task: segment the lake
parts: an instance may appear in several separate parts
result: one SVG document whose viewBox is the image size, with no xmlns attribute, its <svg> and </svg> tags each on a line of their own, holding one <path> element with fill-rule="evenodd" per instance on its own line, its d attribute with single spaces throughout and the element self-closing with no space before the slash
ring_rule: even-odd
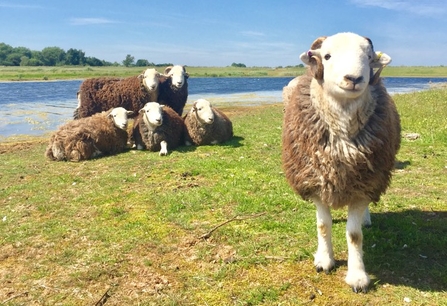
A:
<svg viewBox="0 0 447 306">
<path fill-rule="evenodd" d="M 76 94 L 82 81 L 77 79 L 69 81 L 21 82 L 6 82 L 0 83 L 0 139 L 12 136 L 29 135 L 34 136 L 45 135 L 55 130 L 61 125 L 72 118 L 73 112 L 77 105 Z M 189 95 L 186 110 L 191 103 L 199 98 L 207 99 L 216 106 L 225 105 L 233 106 L 238 105 L 244 105 L 249 106 L 282 102 L 282 89 L 293 77 L 286 77 L 282 78 L 189 78 Z M 447 78 L 384 78 L 384 82 L 390 94 L 411 92 L 428 89 L 432 84 L 441 83 L 447 83 Z"/>
</svg>

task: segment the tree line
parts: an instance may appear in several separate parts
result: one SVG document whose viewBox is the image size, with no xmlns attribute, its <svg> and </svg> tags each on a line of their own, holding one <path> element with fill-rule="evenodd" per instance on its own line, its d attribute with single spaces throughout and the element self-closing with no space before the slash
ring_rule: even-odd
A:
<svg viewBox="0 0 447 306">
<path fill-rule="evenodd" d="M 121 64 L 116 62 L 110 62 L 93 57 L 85 56 L 85 52 L 81 50 L 71 48 L 66 51 L 64 49 L 57 47 L 47 47 L 38 52 L 25 47 L 13 47 L 2 42 L 0 45 L 0 66 L 62 66 L 67 65 L 82 66 L 86 65 L 91 66 L 120 66 Z M 173 65 L 170 63 L 155 64 L 145 59 L 139 59 L 135 61 L 134 57 L 128 54 L 122 62 L 122 65 L 127 67 L 132 66 L 168 66 Z"/>
</svg>

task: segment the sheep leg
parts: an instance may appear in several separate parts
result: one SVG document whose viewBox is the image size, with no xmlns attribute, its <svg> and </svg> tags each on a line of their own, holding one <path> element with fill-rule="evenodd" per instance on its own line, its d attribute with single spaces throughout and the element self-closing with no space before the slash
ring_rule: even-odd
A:
<svg viewBox="0 0 447 306">
<path fill-rule="evenodd" d="M 348 271 L 345 280 L 348 285 L 350 285 L 354 292 L 367 292 L 370 280 L 365 270 L 363 259 L 363 252 L 362 247 L 363 243 L 362 224 L 364 217 L 366 208 L 367 210 L 368 203 L 357 203 L 348 206 L 348 215 L 346 229 L 346 236 L 348 248 Z"/>
<path fill-rule="evenodd" d="M 367 207 L 364 214 L 363 221 L 363 226 L 368 227 L 370 227 L 372 224 L 370 214 L 369 207 Z"/>
<path fill-rule="evenodd" d="M 160 145 L 161 147 L 161 149 L 159 153 L 160 156 L 164 155 L 165 157 L 168 153 L 167 148 L 167 142 L 165 141 L 161 141 Z"/>
<path fill-rule="evenodd" d="M 325 271 L 327 273 L 334 268 L 335 264 L 331 235 L 332 225 L 332 218 L 329 206 L 324 204 L 319 201 L 315 201 L 316 209 L 317 230 L 318 238 L 318 246 L 316 254 L 314 256 L 314 263 L 317 272 Z"/>
</svg>

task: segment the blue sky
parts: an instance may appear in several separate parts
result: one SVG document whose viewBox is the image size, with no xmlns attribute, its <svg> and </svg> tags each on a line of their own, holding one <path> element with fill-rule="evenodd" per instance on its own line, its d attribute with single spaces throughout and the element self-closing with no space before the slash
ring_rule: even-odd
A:
<svg viewBox="0 0 447 306">
<path fill-rule="evenodd" d="M 35 50 L 41 50 L 46 47 L 56 46 L 66 50 L 70 48 L 83 50 L 86 55 L 113 62 L 122 62 L 127 54 L 156 63 L 170 63 L 194 66 L 227 66 L 234 62 L 254 66 L 283 66 L 300 64 L 299 54 L 307 50 L 315 38 L 347 31 L 370 37 L 377 51 L 382 51 L 393 57 L 392 65 L 419 65 L 430 66 L 447 65 L 447 4 L 445 0 L 316 0 L 312 1 L 290 0 L 166 0 L 158 1 L 88 0 L 58 1 L 36 0 L 0 0 L 0 41 L 15 47 L 23 46 Z"/>
</svg>

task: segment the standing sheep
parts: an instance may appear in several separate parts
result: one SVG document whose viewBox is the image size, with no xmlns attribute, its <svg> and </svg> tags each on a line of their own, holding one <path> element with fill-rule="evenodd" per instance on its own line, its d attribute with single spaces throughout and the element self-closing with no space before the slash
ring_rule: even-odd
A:
<svg viewBox="0 0 447 306">
<path fill-rule="evenodd" d="M 167 80 L 160 85 L 159 94 L 158 100 L 153 100 L 158 102 L 163 105 L 169 106 L 181 116 L 182 116 L 184 107 L 187 101 L 188 95 L 188 81 L 189 75 L 186 71 L 185 67 L 180 65 L 173 66 L 166 67 L 164 74 Z"/>
<path fill-rule="evenodd" d="M 295 87 L 285 111 L 282 139 L 282 157 L 285 174 L 290 185 L 303 199 L 313 201 L 316 207 L 318 246 L 314 261 L 317 271 L 330 271 L 335 265 L 331 236 L 332 219 L 330 210 L 347 206 L 348 212 L 346 231 L 348 250 L 348 270 L 345 280 L 354 292 L 367 291 L 370 280 L 365 270 L 363 259 L 363 250 L 362 219 L 369 217 L 368 206 L 370 202 L 377 202 L 389 185 L 392 171 L 400 144 L 400 121 L 394 102 L 387 92 L 379 76 L 381 71 L 391 60 L 389 56 L 380 52 L 374 52 L 371 40 L 352 33 L 342 33 L 327 37 L 321 37 L 315 40 L 308 52 L 301 54 L 300 59 L 309 66 L 307 74 L 303 75 Z M 373 68 L 379 68 L 374 75 Z"/>
<path fill-rule="evenodd" d="M 117 107 L 105 112 L 99 113 L 89 117 L 71 121 L 60 127 L 51 137 L 45 155 L 48 159 L 58 161 L 66 160 L 71 161 L 78 161 L 90 159 L 102 155 L 110 155 L 120 153 L 126 149 L 128 137 L 127 131 L 128 115 L 133 113 L 121 107 Z"/>
<path fill-rule="evenodd" d="M 184 123 L 182 118 L 173 110 L 169 107 L 160 104 L 156 102 L 148 102 L 139 112 L 139 114 L 134 123 L 132 137 L 137 149 L 140 150 L 146 149 L 150 151 L 159 151 L 159 155 L 168 155 L 168 145 L 169 149 L 173 149 L 182 144 L 184 129 Z"/>
<path fill-rule="evenodd" d="M 228 117 L 221 111 L 211 106 L 210 102 L 204 99 L 200 99 L 195 101 L 190 111 L 186 115 L 184 119 L 185 123 L 185 144 L 188 145 L 194 144 L 195 145 L 207 145 L 225 142 L 233 137 L 233 130 L 232 123 Z"/>
<path fill-rule="evenodd" d="M 78 92 L 78 106 L 74 113 L 74 119 L 77 119 L 90 116 L 96 113 L 104 111 L 114 107 L 123 107 L 131 111 L 135 114 L 148 102 L 157 100 L 159 93 L 159 84 L 165 81 L 165 77 L 153 68 L 145 70 L 142 74 L 122 79 L 116 78 L 93 78 L 83 81 Z"/>
</svg>

